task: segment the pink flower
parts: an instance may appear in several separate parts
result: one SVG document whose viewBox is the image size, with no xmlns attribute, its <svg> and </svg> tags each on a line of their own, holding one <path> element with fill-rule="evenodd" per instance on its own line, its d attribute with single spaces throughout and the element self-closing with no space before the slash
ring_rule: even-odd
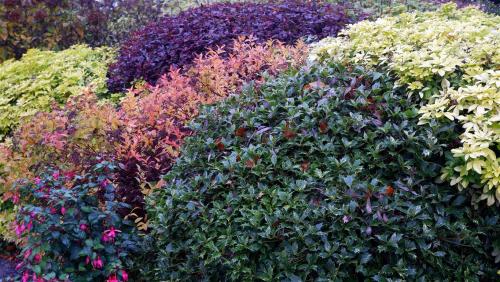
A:
<svg viewBox="0 0 500 282">
<path fill-rule="evenodd" d="M 116 229 L 113 227 L 112 227 L 109 229 L 104 231 L 102 237 L 102 241 L 106 242 L 110 242 L 114 241 L 117 232 L 121 232 L 121 231 Z"/>
<path fill-rule="evenodd" d="M 34 180 L 35 184 L 38 185 L 42 182 L 41 181 L 40 177 L 35 177 Z"/>
<path fill-rule="evenodd" d="M 59 171 L 57 171 L 52 174 L 53 179 L 58 180 L 60 176 L 60 175 Z"/>
<path fill-rule="evenodd" d="M 28 282 L 29 276 L 28 272 L 26 270 L 23 274 L 22 278 L 22 282 Z"/>
<path fill-rule="evenodd" d="M 68 171 L 64 173 L 64 175 L 67 179 L 72 180 L 76 175 L 77 174 L 73 171 Z"/>
<path fill-rule="evenodd" d="M 110 183 L 108 179 L 105 179 L 100 182 L 100 186 L 103 188 L 107 188 L 105 187 Z"/>
<path fill-rule="evenodd" d="M 91 257 L 87 256 L 85 261 L 85 265 L 86 263 L 88 265 L 90 262 L 90 258 Z"/>
<path fill-rule="evenodd" d="M 113 275 L 110 275 L 106 281 L 107 282 L 119 282 L 116 276 L 116 274 L 111 274 Z"/>
<path fill-rule="evenodd" d="M 40 263 L 40 262 L 42 258 L 42 257 L 38 252 L 34 257 L 34 263 L 36 264 Z"/>
<path fill-rule="evenodd" d="M 50 209 L 50 213 L 53 214 L 54 214 L 58 211 L 54 208 L 52 206 Z"/>
<path fill-rule="evenodd" d="M 16 271 L 20 270 L 22 268 L 24 264 L 25 263 L 21 262 L 17 264 L 15 268 Z"/>
<path fill-rule="evenodd" d="M 28 249 L 24 254 L 24 256 L 23 256 L 25 260 L 29 258 L 30 257 L 32 253 L 32 249 Z"/>
<path fill-rule="evenodd" d="M 40 277 L 39 279 L 35 273 L 34 272 L 32 276 L 33 282 L 44 282 L 44 279 Z"/>
<path fill-rule="evenodd" d="M 81 231 L 86 232 L 88 229 L 88 225 L 84 224 L 80 224 L 80 226 L 79 227 Z"/>
<path fill-rule="evenodd" d="M 18 237 L 20 237 L 22 234 L 26 229 L 26 227 L 24 223 L 20 224 L 22 225 L 16 224 L 15 227 L 15 232 Z"/>
<path fill-rule="evenodd" d="M 351 219 L 351 217 L 346 215 L 344 215 L 342 219 L 343 221 L 343 223 L 348 223 Z"/>
<path fill-rule="evenodd" d="M 19 202 L 19 195 L 15 194 L 17 195 L 15 195 L 12 197 L 12 201 L 14 204 L 18 204 Z"/>
<path fill-rule="evenodd" d="M 62 209 L 60 211 L 63 216 L 66 212 L 66 208 L 64 206 L 60 208 Z"/>
<path fill-rule="evenodd" d="M 125 270 L 121 270 L 121 276 L 123 280 L 124 281 L 128 281 L 128 274 Z"/>
<path fill-rule="evenodd" d="M 103 267 L 103 263 L 100 257 L 98 255 L 97 259 L 93 260 L 92 262 L 92 266 L 96 269 L 101 269 Z"/>
</svg>

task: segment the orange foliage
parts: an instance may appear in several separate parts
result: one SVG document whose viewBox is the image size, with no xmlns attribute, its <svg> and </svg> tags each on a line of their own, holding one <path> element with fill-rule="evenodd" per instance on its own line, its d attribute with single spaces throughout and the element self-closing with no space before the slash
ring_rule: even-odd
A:
<svg viewBox="0 0 500 282">
<path fill-rule="evenodd" d="M 192 133 L 185 127 L 189 121 L 196 116 L 200 105 L 214 103 L 239 90 L 245 82 L 253 80 L 257 86 L 264 82 L 263 71 L 272 76 L 290 67 L 298 67 L 304 62 L 306 54 L 306 45 L 300 42 L 294 47 L 271 41 L 264 44 L 257 44 L 251 39 L 239 38 L 230 53 L 222 49 L 212 50 L 196 59 L 191 67 L 184 72 L 172 69 L 158 81 L 157 85 L 145 85 L 130 91 L 118 107 L 106 102 L 99 102 L 93 93 L 85 93 L 69 100 L 65 107 L 54 106 L 51 113 L 43 112 L 25 122 L 14 135 L 12 146 L 4 146 L 0 151 L 4 156 L 1 162 L 6 175 L 0 181 L 8 188 L 16 178 L 33 175 L 49 166 L 63 170 L 80 171 L 84 170 L 97 161 L 104 159 L 117 162 L 121 168 L 116 175 L 118 194 L 135 209 L 139 208 L 138 216 L 142 216 L 143 196 L 141 183 L 157 180 L 169 170 L 179 154 L 183 138 Z M 4 188 L 2 194 L 12 196 L 12 191 L 8 193 Z"/>
</svg>

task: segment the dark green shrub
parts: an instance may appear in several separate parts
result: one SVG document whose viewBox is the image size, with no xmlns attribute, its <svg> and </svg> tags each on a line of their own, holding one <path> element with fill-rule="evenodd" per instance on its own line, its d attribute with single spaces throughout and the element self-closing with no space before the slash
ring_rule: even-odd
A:
<svg viewBox="0 0 500 282">
<path fill-rule="evenodd" d="M 21 238 L 23 246 L 20 257 L 22 261 L 18 266 L 22 272 L 22 281 L 28 281 L 32 276 L 34 281 L 103 281 L 107 278 L 109 282 L 127 281 L 129 274 L 132 256 L 138 252 L 140 245 L 138 237 L 132 223 L 124 220 L 117 212 L 126 206 L 115 198 L 115 186 L 109 181 L 115 168 L 111 163 L 103 162 L 96 165 L 89 174 L 75 176 L 74 173 L 63 173 L 56 170 L 48 171 L 31 181 L 27 181 L 22 188 L 22 200 L 28 203 L 21 207 L 17 216 L 16 233 Z"/>
<path fill-rule="evenodd" d="M 338 65 L 328 65 L 282 77 L 266 85 L 257 92 L 248 86 L 241 96 L 234 96 L 218 105 L 207 107 L 191 126 L 196 134 L 186 140 L 182 155 L 165 178 L 166 186 L 148 199 L 150 221 L 157 246 L 157 280 L 193 280 L 336 281 L 390 280 L 473 281 L 493 279 L 496 271 L 488 239 L 499 235 L 498 218 L 491 210 L 481 210 L 481 217 L 469 207 L 470 195 L 456 193 L 456 189 L 433 183 L 444 162 L 447 142 L 457 137 L 451 128 L 439 131 L 430 126 L 417 126 L 418 97 L 410 98 L 394 90 L 392 82 L 382 74 L 366 72 L 359 68 L 350 71 Z"/>
</svg>

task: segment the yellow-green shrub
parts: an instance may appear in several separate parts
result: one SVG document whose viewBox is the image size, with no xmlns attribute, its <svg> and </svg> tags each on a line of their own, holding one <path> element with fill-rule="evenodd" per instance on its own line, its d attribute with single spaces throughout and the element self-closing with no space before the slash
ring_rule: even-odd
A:
<svg viewBox="0 0 500 282">
<path fill-rule="evenodd" d="M 406 87 L 409 95 L 418 93 L 425 103 L 421 110 L 421 123 L 432 122 L 454 122 L 461 125 L 461 144 L 452 150 L 454 158 L 443 172 L 443 179 L 449 179 L 453 185 L 458 184 L 460 189 L 471 186 L 482 189 L 481 199 L 487 199 L 488 204 L 493 204 L 495 197 L 500 201 L 500 168 L 498 154 L 500 147 L 500 96 L 499 91 L 500 47 L 500 16 L 489 15 L 474 8 L 457 9 L 455 4 L 446 4 L 434 12 L 403 13 L 399 16 L 382 18 L 374 22 L 364 21 L 351 26 L 337 38 L 327 38 L 317 44 L 311 52 L 310 59 L 315 61 L 334 60 L 365 65 L 372 68 L 385 69 L 397 78 L 397 86 Z"/>
<path fill-rule="evenodd" d="M 0 64 L 0 141 L 18 124 L 20 118 L 32 115 L 38 111 L 48 109 L 53 102 L 64 103 L 69 96 L 80 93 L 83 88 L 90 88 L 101 97 L 108 95 L 105 83 L 107 67 L 114 57 L 114 51 L 108 47 L 96 48 L 91 48 L 84 45 L 76 45 L 66 50 L 57 52 L 53 51 L 42 51 L 35 49 L 30 50 L 19 60 L 10 60 Z"/>
</svg>

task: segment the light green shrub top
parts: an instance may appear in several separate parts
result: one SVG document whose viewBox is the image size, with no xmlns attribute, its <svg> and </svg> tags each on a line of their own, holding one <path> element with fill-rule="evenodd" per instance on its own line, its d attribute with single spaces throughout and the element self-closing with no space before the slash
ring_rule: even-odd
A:
<svg viewBox="0 0 500 282">
<path fill-rule="evenodd" d="M 449 179 L 453 185 L 458 184 L 460 189 L 472 186 L 483 190 L 480 199 L 487 199 L 490 205 L 500 200 L 500 159 L 498 155 L 500 148 L 500 84 L 499 80 L 500 62 L 500 16 L 489 15 L 473 8 L 457 9 L 455 4 L 446 4 L 434 12 L 405 13 L 397 17 L 381 18 L 374 22 L 364 21 L 351 26 L 337 38 L 327 38 L 315 45 L 309 58 L 314 61 L 335 60 L 354 63 L 387 70 L 397 78 L 398 86 L 408 87 L 409 94 L 418 93 L 427 103 L 421 110 L 421 123 L 434 122 L 454 122 L 462 127 L 460 145 L 452 150 L 454 159 L 444 171 L 443 178 Z"/>
<path fill-rule="evenodd" d="M 47 109 L 53 102 L 64 103 L 69 96 L 80 93 L 84 87 L 88 87 L 101 97 L 107 96 L 106 79 L 107 65 L 114 59 L 114 51 L 108 47 L 94 48 L 83 45 L 76 45 L 66 50 L 57 52 L 53 51 L 42 51 L 35 49 L 30 50 L 19 60 L 10 60 L 0 64 L 0 141 L 19 123 L 20 118 L 31 115 L 40 110 Z"/>
</svg>

